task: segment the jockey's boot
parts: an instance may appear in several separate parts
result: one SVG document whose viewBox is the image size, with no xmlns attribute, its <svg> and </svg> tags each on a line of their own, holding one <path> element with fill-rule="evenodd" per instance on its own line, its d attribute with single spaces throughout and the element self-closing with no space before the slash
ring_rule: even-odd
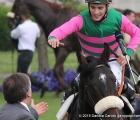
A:
<svg viewBox="0 0 140 120">
<path fill-rule="evenodd" d="M 63 104 L 68 97 L 73 94 L 77 92 L 78 92 L 79 80 L 79 73 L 76 78 L 72 80 L 72 81 L 66 90 L 64 91 L 61 104 Z"/>
<path fill-rule="evenodd" d="M 136 101 L 140 99 L 140 94 L 137 94 L 133 87 L 127 82 L 125 82 L 124 85 L 122 93 L 123 94 L 125 95 L 131 104 L 134 108 L 135 110 L 136 106 Z"/>
</svg>

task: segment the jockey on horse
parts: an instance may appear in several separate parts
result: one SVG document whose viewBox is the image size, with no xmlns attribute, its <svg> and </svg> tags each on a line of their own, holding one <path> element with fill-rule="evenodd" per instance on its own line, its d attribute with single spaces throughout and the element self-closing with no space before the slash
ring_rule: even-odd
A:
<svg viewBox="0 0 140 120">
<path fill-rule="evenodd" d="M 118 53 L 118 44 L 114 35 L 116 31 L 123 31 L 123 32 L 128 34 L 131 36 L 130 43 L 128 44 L 126 52 L 127 52 L 127 59 L 129 60 L 136 50 L 137 47 L 140 42 L 140 29 L 128 20 L 125 16 L 113 9 L 107 9 L 109 8 L 110 0 L 85 0 L 86 3 L 88 3 L 88 10 L 86 10 L 82 12 L 78 15 L 74 17 L 69 21 L 65 23 L 61 26 L 57 28 L 53 31 L 50 34 L 48 38 L 48 43 L 54 48 L 58 47 L 64 44 L 59 41 L 63 39 L 68 35 L 69 35 L 74 32 L 76 32 L 79 38 L 80 44 L 84 55 L 87 56 L 93 56 L 97 58 L 99 58 L 104 48 L 104 43 L 107 43 L 112 51 L 114 51 L 117 55 Z M 116 86 L 118 90 L 121 84 L 122 68 L 122 67 L 126 65 L 127 63 L 126 59 L 124 55 L 120 54 L 117 59 L 115 58 L 114 54 L 110 54 L 110 59 L 108 63 L 112 71 L 116 77 Z M 135 101 L 135 98 L 140 98 L 140 95 L 135 93 L 137 92 L 133 89 L 129 83 L 124 82 L 123 85 L 123 93 L 126 94 L 127 98 L 132 101 Z M 65 93 L 63 103 L 70 94 L 71 94 L 74 87 L 75 87 L 75 82 L 77 86 L 77 92 L 78 90 L 79 74 L 72 82 L 68 89 L 67 89 Z"/>
</svg>

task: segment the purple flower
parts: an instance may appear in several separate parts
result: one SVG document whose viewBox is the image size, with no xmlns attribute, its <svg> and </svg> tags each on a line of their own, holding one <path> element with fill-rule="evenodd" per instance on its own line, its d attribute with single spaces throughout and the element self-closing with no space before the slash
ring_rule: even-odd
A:
<svg viewBox="0 0 140 120">
<path fill-rule="evenodd" d="M 57 89 L 59 85 L 59 83 L 57 79 L 54 75 L 54 74 L 53 70 L 49 70 L 48 72 L 35 72 L 30 75 L 34 77 L 37 79 L 37 80 L 43 83 L 43 82 L 47 82 L 49 91 L 56 90 L 57 90 Z M 73 70 L 66 70 L 64 73 L 64 81 L 69 85 L 73 79 L 77 76 L 77 72 Z M 39 91 L 39 88 L 36 87 L 32 85 L 32 89 L 34 92 Z"/>
</svg>

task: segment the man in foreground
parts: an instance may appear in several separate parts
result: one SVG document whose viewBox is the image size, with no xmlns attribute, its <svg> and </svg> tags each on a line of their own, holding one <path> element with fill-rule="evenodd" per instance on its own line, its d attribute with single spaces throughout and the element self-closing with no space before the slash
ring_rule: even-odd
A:
<svg viewBox="0 0 140 120">
<path fill-rule="evenodd" d="M 44 113 L 48 110 L 48 104 L 44 102 L 39 103 L 35 105 L 34 102 L 34 100 L 32 98 L 31 84 L 29 76 L 23 73 L 15 73 L 6 78 L 3 83 L 3 91 L 4 99 L 5 99 L 7 103 L 1 107 L 0 108 L 0 120 L 38 120 L 38 116 Z M 28 107 L 28 106 L 31 102 L 31 108 Z"/>
</svg>

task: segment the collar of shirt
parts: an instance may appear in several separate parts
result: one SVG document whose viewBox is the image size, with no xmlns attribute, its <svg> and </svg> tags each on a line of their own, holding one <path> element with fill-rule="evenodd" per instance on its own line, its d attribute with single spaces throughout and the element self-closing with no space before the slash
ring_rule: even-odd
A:
<svg viewBox="0 0 140 120">
<path fill-rule="evenodd" d="M 28 107 L 25 103 L 21 102 L 18 103 L 22 104 L 30 113 L 30 111 Z"/>
<path fill-rule="evenodd" d="M 23 23 L 27 22 L 31 22 L 31 20 L 29 18 L 27 21 L 26 19 Z"/>
</svg>

